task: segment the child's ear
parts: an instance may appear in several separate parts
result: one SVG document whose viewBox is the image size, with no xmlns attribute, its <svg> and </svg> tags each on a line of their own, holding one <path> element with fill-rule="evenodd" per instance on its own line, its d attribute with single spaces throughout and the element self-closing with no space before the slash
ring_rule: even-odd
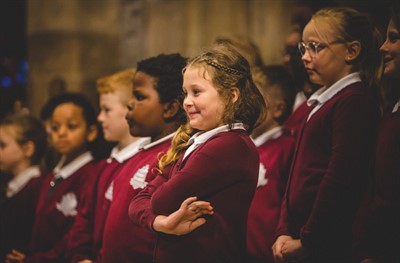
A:
<svg viewBox="0 0 400 263">
<path fill-rule="evenodd" d="M 273 118 L 276 119 L 280 118 L 285 112 L 287 108 L 287 106 L 284 100 L 280 99 L 279 99 L 275 101 L 275 105 L 273 105 L 272 114 Z"/>
<path fill-rule="evenodd" d="M 174 117 L 178 112 L 180 108 L 179 100 L 175 99 L 173 101 L 165 103 L 164 106 L 163 118 L 165 119 L 169 119 Z"/>
<path fill-rule="evenodd" d="M 32 141 L 28 141 L 28 142 L 24 144 L 22 148 L 23 148 L 24 155 L 29 158 L 32 157 L 35 151 L 35 145 Z"/>
<path fill-rule="evenodd" d="M 96 139 L 98 133 L 98 129 L 96 125 L 91 125 L 88 127 L 87 140 L 87 141 L 92 142 Z"/>
<path fill-rule="evenodd" d="M 361 51 L 361 45 L 359 41 L 353 41 L 346 44 L 348 45 L 347 50 L 347 54 L 345 60 L 348 64 L 349 63 L 357 59 Z"/>
<path fill-rule="evenodd" d="M 235 103 L 238 99 L 240 95 L 240 92 L 238 88 L 236 87 L 232 87 L 231 90 L 232 98 L 232 102 Z"/>
</svg>

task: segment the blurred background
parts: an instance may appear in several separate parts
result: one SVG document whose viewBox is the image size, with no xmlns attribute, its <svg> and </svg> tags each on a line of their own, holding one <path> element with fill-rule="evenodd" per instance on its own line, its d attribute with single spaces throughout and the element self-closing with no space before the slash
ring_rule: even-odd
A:
<svg viewBox="0 0 400 263">
<path fill-rule="evenodd" d="M 264 64 L 272 64 L 281 63 L 285 40 L 293 22 L 307 21 L 313 12 L 323 7 L 335 5 L 348 6 L 367 12 L 381 29 L 385 28 L 388 16 L 387 9 L 389 2 L 398 0 L 270 0 L 0 0 L 0 86 L 0 119 L 9 113 L 23 108 L 38 116 L 41 108 L 48 99 L 64 91 L 79 91 L 89 96 L 96 106 L 97 101 L 96 86 L 96 79 L 134 65 L 139 60 L 162 53 L 173 53 L 178 52 L 187 57 L 195 55 L 214 42 L 217 37 L 236 35 L 248 37 L 257 45 L 261 52 Z"/>
</svg>

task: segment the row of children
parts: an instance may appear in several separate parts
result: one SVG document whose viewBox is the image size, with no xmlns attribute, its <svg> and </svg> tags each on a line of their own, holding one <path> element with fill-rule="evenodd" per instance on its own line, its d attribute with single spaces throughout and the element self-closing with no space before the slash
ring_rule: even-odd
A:
<svg viewBox="0 0 400 263">
<path fill-rule="evenodd" d="M 51 105 L 51 144 L 63 157 L 53 170 L 42 176 L 35 166 L 45 151 L 46 135 L 41 124 L 30 117 L 14 117 L 3 122 L 0 127 L 0 168 L 11 172 L 15 175 L 8 185 L 6 199 L 1 205 L 1 254 L 7 262 L 324 262 L 351 262 L 355 258 L 360 262 L 397 262 L 400 258 L 395 245 L 400 221 L 396 211 L 400 203 L 397 193 L 400 149 L 400 103 L 398 90 L 391 93 L 390 104 L 381 119 L 374 93 L 377 89 L 380 60 L 378 38 L 373 34 L 374 28 L 365 15 L 349 8 L 327 8 L 317 12 L 304 29 L 299 47 L 301 58 L 312 82 L 321 86 L 308 100 L 304 120 L 295 137 L 284 128 L 295 97 L 291 77 L 282 66 L 265 66 L 251 70 L 247 61 L 236 51 L 225 44 L 219 44 L 189 61 L 177 54 L 157 56 L 138 62 L 136 72 L 128 71 L 121 74 L 133 78 L 133 91 L 128 77 L 127 83 L 114 79 L 102 79 L 98 84 L 101 111 L 97 118 L 102 126 L 105 140 L 117 142 L 108 159 L 95 162 L 88 151 L 96 137 L 96 118 L 93 110 L 82 96 L 74 94 L 62 94 Z M 380 49 L 384 55 L 384 77 L 396 83 L 400 77 L 400 22 L 400 10 L 395 6 L 387 31 L 387 39 Z M 372 207 L 367 209 L 368 217 L 360 231 L 356 256 L 352 250 L 354 221 L 367 185 L 372 165 L 376 181 Z M 376 137 L 379 142 L 373 166 Z"/>
</svg>

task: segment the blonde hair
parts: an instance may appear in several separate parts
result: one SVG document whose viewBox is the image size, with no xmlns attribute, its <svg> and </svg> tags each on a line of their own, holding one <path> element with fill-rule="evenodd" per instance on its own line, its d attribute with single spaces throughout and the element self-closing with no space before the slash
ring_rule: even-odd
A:
<svg viewBox="0 0 400 263">
<path fill-rule="evenodd" d="M 313 15 L 311 19 L 314 22 L 316 31 L 321 38 L 326 40 L 327 36 L 324 30 L 328 27 L 333 29 L 337 35 L 338 40 L 345 42 L 359 41 L 361 45 L 361 50 L 358 58 L 354 61 L 353 66 L 355 70 L 359 71 L 362 79 L 372 90 L 376 91 L 378 88 L 382 70 L 382 60 L 379 51 L 381 40 L 381 36 L 378 30 L 371 22 L 368 16 L 352 8 L 340 7 L 334 7 L 330 8 L 325 8 L 320 10 Z"/>
<path fill-rule="evenodd" d="M 122 92 L 121 99 L 126 103 L 132 94 L 133 82 L 136 71 L 136 68 L 129 68 L 127 69 L 123 70 L 115 73 L 98 79 L 96 83 L 97 88 L 97 92 L 100 94 L 113 93 L 118 91 Z"/>
</svg>

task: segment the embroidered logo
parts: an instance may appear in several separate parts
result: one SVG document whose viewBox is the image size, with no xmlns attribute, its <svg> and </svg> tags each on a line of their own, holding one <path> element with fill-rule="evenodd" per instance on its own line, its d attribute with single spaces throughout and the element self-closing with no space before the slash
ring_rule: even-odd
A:
<svg viewBox="0 0 400 263">
<path fill-rule="evenodd" d="M 130 185 L 132 186 L 134 190 L 138 188 L 144 188 L 147 184 L 147 182 L 145 180 L 149 170 L 149 166 L 148 164 L 137 170 L 137 171 L 133 176 L 130 181 Z"/>
<path fill-rule="evenodd" d="M 107 200 L 112 201 L 113 197 L 113 183 L 115 182 L 111 182 L 111 183 L 105 193 L 105 195 L 104 195 Z"/>
<path fill-rule="evenodd" d="M 267 170 L 262 163 L 260 163 L 259 170 L 259 175 L 258 180 L 257 187 L 265 186 L 268 182 L 268 178 L 266 178 Z"/>
<path fill-rule="evenodd" d="M 73 216 L 77 215 L 77 207 L 78 203 L 76 195 L 72 192 L 71 192 L 62 196 L 61 201 L 57 203 L 56 204 L 56 208 L 62 213 L 66 216 Z"/>
</svg>

